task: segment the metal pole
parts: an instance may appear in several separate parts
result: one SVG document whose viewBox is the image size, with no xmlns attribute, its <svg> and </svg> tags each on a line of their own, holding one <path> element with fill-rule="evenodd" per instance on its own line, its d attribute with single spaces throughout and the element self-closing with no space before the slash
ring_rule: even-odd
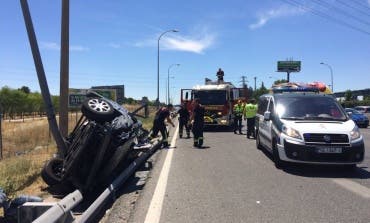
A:
<svg viewBox="0 0 370 223">
<path fill-rule="evenodd" d="M 159 108 L 159 69 L 160 71 L 159 66 L 159 45 L 161 37 L 165 34 L 169 32 L 177 32 L 179 31 L 174 29 L 172 30 L 168 30 L 162 33 L 161 34 L 158 38 L 157 43 L 157 93 L 156 106 L 158 110 Z"/>
<path fill-rule="evenodd" d="M 257 77 L 254 77 L 254 89 L 256 92 L 256 81 Z"/>
<path fill-rule="evenodd" d="M 47 82 L 45 73 L 42 62 L 41 56 L 39 50 L 35 33 L 33 26 L 32 19 L 30 14 L 28 5 L 27 0 L 20 0 L 21 6 L 26 27 L 31 49 L 38 78 L 41 91 L 43 99 L 45 103 L 47 116 L 50 130 L 51 129 L 52 133 L 57 145 L 59 155 L 64 156 L 67 147 L 65 142 L 59 130 L 55 115 Z"/>
<path fill-rule="evenodd" d="M 174 66 L 177 65 L 175 66 L 180 66 L 180 64 L 171 64 L 168 68 L 168 72 L 167 85 L 167 89 L 168 101 L 167 105 L 168 104 L 172 103 L 170 101 L 170 89 L 169 85 L 170 85 L 169 83 L 170 79 L 169 77 L 170 73 L 170 69 Z"/>
<path fill-rule="evenodd" d="M 330 69 L 331 79 L 331 87 L 332 93 L 334 93 L 333 80 L 333 72 L 332 67 L 328 64 L 323 62 L 319 63 L 326 66 Z"/>
<path fill-rule="evenodd" d="M 69 72 L 69 0 L 62 0 L 62 12 L 61 35 L 61 46 L 60 69 L 60 101 L 59 126 L 62 137 L 67 137 L 68 133 L 68 106 Z"/>
</svg>

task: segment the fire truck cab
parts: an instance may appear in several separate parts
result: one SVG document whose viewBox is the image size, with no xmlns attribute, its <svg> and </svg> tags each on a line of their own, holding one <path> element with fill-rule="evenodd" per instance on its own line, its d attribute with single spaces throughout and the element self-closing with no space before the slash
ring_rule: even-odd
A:
<svg viewBox="0 0 370 223">
<path fill-rule="evenodd" d="M 232 126 L 234 116 L 233 111 L 233 107 L 237 100 L 240 99 L 244 100 L 245 98 L 244 94 L 245 89 L 240 88 L 236 88 L 231 82 L 217 81 L 212 81 L 207 78 L 204 85 L 197 85 L 192 88 L 194 89 L 181 89 L 181 104 L 186 103 L 188 111 L 192 111 L 192 100 L 196 98 L 200 98 L 200 103 L 204 106 L 205 110 L 205 114 L 204 121 L 205 126 Z"/>
</svg>

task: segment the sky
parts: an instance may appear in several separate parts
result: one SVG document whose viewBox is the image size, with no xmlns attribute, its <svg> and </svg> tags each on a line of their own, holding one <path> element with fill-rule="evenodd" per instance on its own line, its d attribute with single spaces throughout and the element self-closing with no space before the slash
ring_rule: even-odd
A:
<svg viewBox="0 0 370 223">
<path fill-rule="evenodd" d="M 309 1 L 301 0 L 201 0 L 172 1 L 168 0 L 112 0 L 98 1 L 70 0 L 70 49 L 69 84 L 70 88 L 87 88 L 98 85 L 125 85 L 125 96 L 137 99 L 146 96 L 153 101 L 157 96 L 157 45 L 159 36 L 170 29 L 179 31 L 165 33 L 159 41 L 160 51 L 160 101 L 165 102 L 168 75 L 170 82 L 170 95 L 174 103 L 178 103 L 180 89 L 189 88 L 204 83 L 205 78 L 216 79 L 217 68 L 222 68 L 225 73 L 224 81 L 231 81 L 237 86 L 241 86 L 241 77 L 246 76 L 248 86 L 254 87 L 254 76 L 258 88 L 263 82 L 267 88 L 276 80 L 286 78 L 286 73 L 277 73 L 277 61 L 286 60 L 296 60 L 302 63 L 301 72 L 290 74 L 290 81 L 303 82 L 319 81 L 330 84 L 331 76 L 329 67 L 319 63 L 329 64 L 333 71 L 334 92 L 370 88 L 370 0 L 313 0 Z M 16 89 L 27 85 L 33 92 L 40 90 L 19 0 L 2 0 L 0 10 L 0 87 L 7 86 Z M 32 18 L 50 91 L 54 95 L 59 95 L 61 1 L 39 0 L 28 0 Z"/>
</svg>

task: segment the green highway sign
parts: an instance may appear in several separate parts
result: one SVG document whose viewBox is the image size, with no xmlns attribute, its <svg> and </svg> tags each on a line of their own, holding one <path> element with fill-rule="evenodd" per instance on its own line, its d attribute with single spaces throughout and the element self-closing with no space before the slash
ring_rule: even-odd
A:
<svg viewBox="0 0 370 223">
<path fill-rule="evenodd" d="M 300 72 L 301 68 L 301 61 L 278 61 L 277 66 L 277 71 L 280 72 Z"/>
<path fill-rule="evenodd" d="M 69 94 L 68 102 L 68 106 L 71 107 L 77 107 L 81 106 L 83 102 L 86 98 L 86 94 Z"/>
<path fill-rule="evenodd" d="M 77 89 L 71 88 L 69 89 L 68 106 L 72 108 L 75 107 L 80 107 L 85 99 L 86 99 L 86 95 L 89 90 L 95 91 L 97 93 L 104 97 L 113 101 L 116 101 L 117 99 L 116 89 Z"/>
</svg>

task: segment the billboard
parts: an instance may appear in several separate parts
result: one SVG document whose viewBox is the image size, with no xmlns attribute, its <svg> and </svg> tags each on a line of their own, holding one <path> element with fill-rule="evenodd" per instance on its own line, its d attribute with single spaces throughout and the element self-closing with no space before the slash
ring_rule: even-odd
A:
<svg viewBox="0 0 370 223">
<path fill-rule="evenodd" d="M 277 66 L 277 72 L 300 72 L 301 68 L 301 61 L 278 61 Z"/>
</svg>

